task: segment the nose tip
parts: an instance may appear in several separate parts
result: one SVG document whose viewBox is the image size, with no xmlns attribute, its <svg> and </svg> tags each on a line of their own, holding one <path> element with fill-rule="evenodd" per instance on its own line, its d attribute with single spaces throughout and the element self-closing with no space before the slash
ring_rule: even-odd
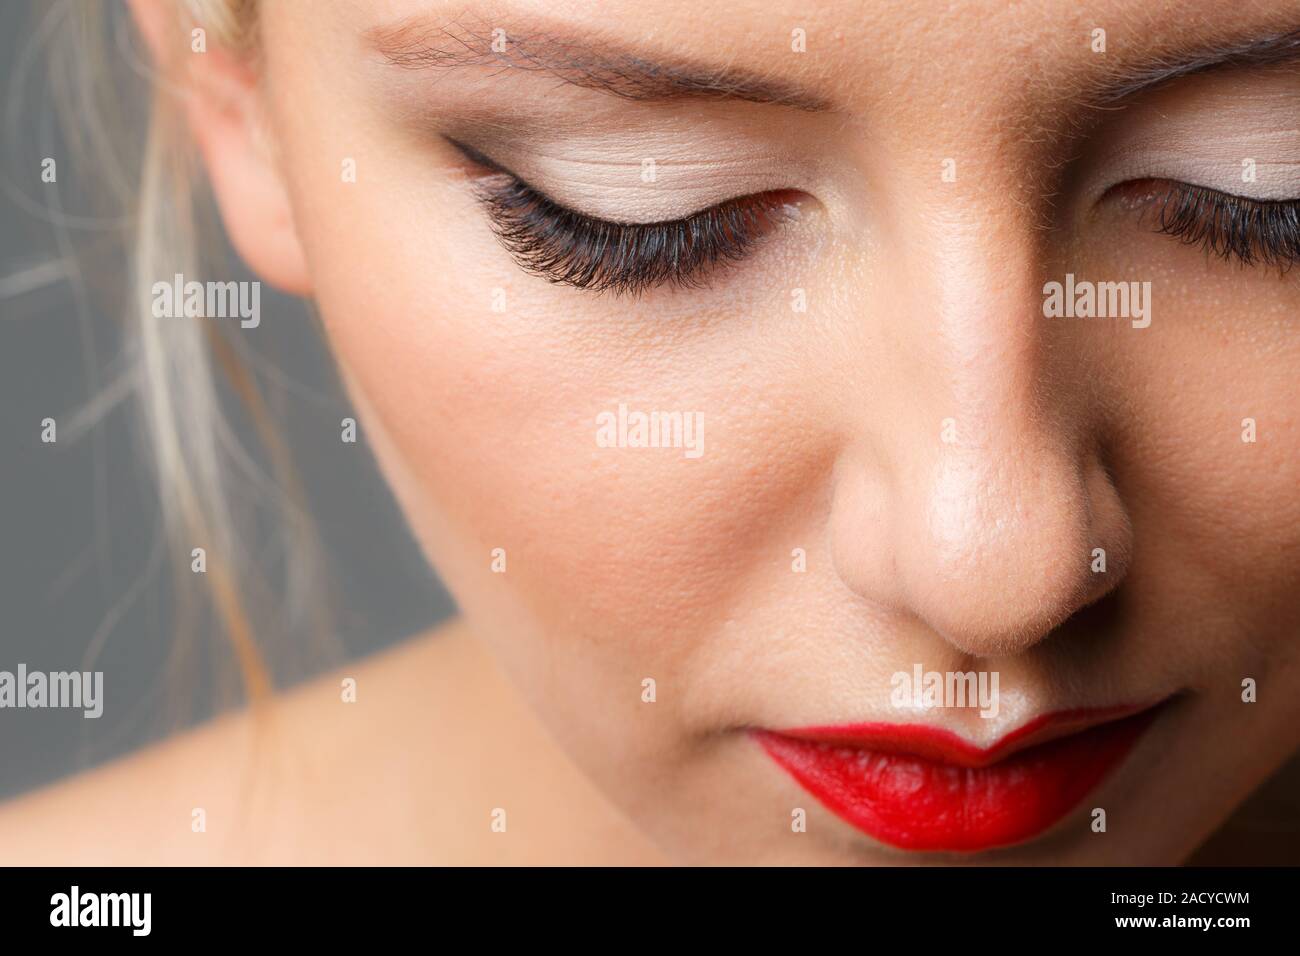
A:
<svg viewBox="0 0 1300 956">
<path fill-rule="evenodd" d="M 1131 551 L 1129 522 L 1118 494 L 1100 461 L 1070 461 L 1064 453 L 988 451 L 951 455 L 936 463 L 927 476 L 903 485 L 864 482 L 839 502 L 866 520 L 873 531 L 867 539 L 864 526 L 844 521 L 835 539 L 836 559 L 845 581 L 866 599 L 917 619 L 961 653 L 986 659 L 1014 655 L 1033 647 L 1076 612 L 1102 598 L 1122 581 Z M 868 539 L 882 547 L 863 546 Z"/>
<path fill-rule="evenodd" d="M 927 500 L 912 512 L 920 522 L 902 522 L 898 553 L 906 604 L 945 640 L 964 653 L 982 657 L 1013 655 L 1027 650 L 1080 609 L 1102 597 L 1121 580 L 1128 555 L 1128 523 L 1114 487 L 1098 462 L 1081 468 L 1049 453 L 1003 458 L 995 463 L 954 458 L 941 464 L 928 488 L 921 489 Z"/>
</svg>

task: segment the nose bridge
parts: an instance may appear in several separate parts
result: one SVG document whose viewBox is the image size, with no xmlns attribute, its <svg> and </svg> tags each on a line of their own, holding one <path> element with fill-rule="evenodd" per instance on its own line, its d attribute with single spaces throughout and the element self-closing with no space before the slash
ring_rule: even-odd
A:
<svg viewBox="0 0 1300 956">
<path fill-rule="evenodd" d="M 894 339 L 904 354 L 897 357 L 926 399 L 910 406 L 922 419 L 913 423 L 919 429 L 929 426 L 938 441 L 912 443 L 903 458 L 915 478 L 936 473 L 935 484 L 953 494 L 965 483 L 987 490 L 1011 491 L 1023 481 L 1022 469 L 1041 470 L 1047 457 L 1071 454 L 1063 440 L 1069 425 L 1048 398 L 1041 317 L 1041 270 L 1036 227 L 1022 207 L 980 202 L 961 211 L 929 215 L 917 227 L 925 231 L 906 246 L 919 251 L 901 263 L 898 272 L 908 278 L 896 287 L 903 292 L 894 309 L 907 331 Z"/>
<path fill-rule="evenodd" d="M 1023 576 L 1019 564 L 1034 568 L 1040 590 L 1070 590 L 1072 575 L 1058 567 L 1061 554 L 1081 555 L 1087 517 L 1077 454 L 1056 409 L 1043 399 L 1042 330 L 1037 326 L 1038 274 L 1035 228 L 1019 207 L 1002 207 L 970 220 L 950 221 L 932 237 L 940 258 L 933 272 L 936 383 L 951 407 L 938 441 L 919 446 L 914 476 L 900 486 L 919 497 L 905 505 L 907 537 L 929 543 L 903 559 L 917 564 L 915 571 L 948 590 L 974 583 L 983 588 Z M 1044 593 L 1040 599 L 1046 605 L 1066 595 Z"/>
<path fill-rule="evenodd" d="M 951 405 L 956 433 L 969 446 L 992 446 L 1017 436 L 1008 433 L 1025 428 L 1027 413 L 1033 411 L 1040 341 L 1032 321 L 1035 280 L 1038 271 L 1031 227 L 1012 216 L 1010 222 L 987 215 L 977 222 L 952 216 L 935 221 L 930 240 L 937 255 L 929 268 L 931 308 L 914 302 L 919 314 L 929 314 L 934 342 L 933 367 L 942 380 L 935 384 Z"/>
<path fill-rule="evenodd" d="M 889 561 L 846 562 L 862 573 L 865 591 L 924 619 L 932 629 L 962 651 L 986 657 L 1026 649 L 1077 609 L 1114 584 L 1119 568 L 1103 579 L 1091 574 L 1088 558 L 1094 545 L 1127 554 L 1127 548 L 1113 538 L 1126 527 L 1112 486 L 1092 452 L 1087 432 L 1074 420 L 1067 388 L 1046 380 L 1041 305 L 1041 271 L 1037 228 L 1024 206 L 992 200 L 953 205 L 907 220 L 919 234 L 895 247 L 909 250 L 890 272 L 904 278 L 892 289 L 889 322 L 903 324 L 890 334 L 901 385 L 915 398 L 898 406 L 902 426 L 887 430 L 886 479 L 869 482 L 871 531 L 888 543 Z"/>
</svg>

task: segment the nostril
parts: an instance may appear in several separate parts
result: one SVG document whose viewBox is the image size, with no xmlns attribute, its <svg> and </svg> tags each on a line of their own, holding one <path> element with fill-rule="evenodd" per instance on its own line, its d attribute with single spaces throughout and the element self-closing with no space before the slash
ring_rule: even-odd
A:
<svg viewBox="0 0 1300 956">
<path fill-rule="evenodd" d="M 1125 580 L 1132 547 L 1132 530 L 1123 501 L 1096 451 L 1060 443 L 1060 436 L 1020 430 L 1011 438 L 972 443 L 908 462 L 902 473 L 882 478 L 877 470 L 844 470 L 837 484 L 834 517 L 835 565 L 846 585 L 877 606 L 912 618 L 959 652 L 977 657 L 1024 654 L 1092 605 L 1098 615 L 1114 604 L 1103 600 Z"/>
<path fill-rule="evenodd" d="M 990 534 L 961 551 L 932 540 L 911 549 L 913 559 L 906 572 L 906 600 L 911 610 L 953 647 L 976 656 L 1004 656 L 1022 653 L 1065 625 L 1076 614 L 1103 601 L 1124 577 L 1123 545 L 1111 546 L 1118 559 L 1103 572 L 1093 572 L 1093 530 L 1079 514 L 1085 509 L 1060 509 L 1052 514 L 1061 520 L 1048 522 L 1043 508 L 1043 521 L 1006 521 L 1000 532 Z M 984 515 L 979 527 L 990 529 L 997 514 Z"/>
<path fill-rule="evenodd" d="M 1119 626 L 1126 598 L 1126 590 L 1122 586 L 1109 589 L 1087 604 L 1079 608 L 1049 634 L 1045 640 L 1055 642 L 1081 639 L 1087 636 L 1095 640 L 1100 635 L 1103 641 L 1106 635 L 1119 634 Z"/>
</svg>

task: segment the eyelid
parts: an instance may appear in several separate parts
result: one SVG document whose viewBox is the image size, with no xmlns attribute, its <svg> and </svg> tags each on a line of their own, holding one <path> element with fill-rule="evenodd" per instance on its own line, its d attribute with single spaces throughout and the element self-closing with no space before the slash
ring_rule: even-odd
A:
<svg viewBox="0 0 1300 956">
<path fill-rule="evenodd" d="M 501 177 L 525 188 L 554 207 L 603 225 L 636 227 L 641 226 L 668 225 L 685 222 L 693 218 L 730 203 L 744 201 L 751 196 L 735 196 L 702 205 L 682 214 L 664 218 L 640 220 L 611 218 L 607 216 L 585 212 L 555 198 L 527 178 L 495 160 L 477 149 L 445 135 L 445 140 L 470 162 L 486 171 L 492 176 Z M 479 177 L 480 185 L 491 189 L 490 177 Z M 785 191 L 793 196 L 794 190 Z M 778 191 L 767 191 L 769 195 Z M 756 192 L 754 196 L 763 195 Z"/>
<path fill-rule="evenodd" d="M 599 292 L 637 295 L 657 286 L 698 287 L 705 285 L 713 269 L 748 257 L 754 245 L 780 221 L 798 216 L 794 190 L 775 191 L 728 199 L 672 220 L 639 223 L 617 222 L 581 213 L 558 202 L 472 147 L 449 140 L 466 158 L 492 174 L 478 179 L 476 193 L 498 238 L 522 269 L 556 283 Z"/>
<path fill-rule="evenodd" d="M 1300 139 L 1294 149 L 1283 150 L 1259 142 L 1245 143 L 1228 158 L 1221 153 L 1210 155 L 1204 150 L 1180 149 L 1146 150 L 1116 161 L 1107 161 L 1099 164 L 1105 172 L 1095 196 L 1131 181 L 1156 180 L 1185 183 L 1261 202 L 1284 201 L 1300 197 Z"/>
<path fill-rule="evenodd" d="M 1130 208 L 1138 210 L 1144 217 L 1147 210 L 1156 210 L 1155 231 L 1203 249 L 1225 260 L 1235 260 L 1242 264 L 1277 267 L 1284 273 L 1300 259 L 1300 199 L 1261 200 L 1213 188 L 1170 179 L 1139 179 L 1120 184 L 1108 191 Z"/>
<path fill-rule="evenodd" d="M 1262 206 L 1281 205 L 1300 202 L 1300 195 L 1265 199 L 1236 192 L 1199 182 L 1192 182 L 1171 177 L 1150 176 L 1127 180 L 1109 188 L 1103 198 L 1113 196 L 1131 205 L 1139 205 L 1156 198 L 1164 198 L 1169 192 L 1177 190 L 1194 190 L 1223 197 L 1228 200 Z"/>
<path fill-rule="evenodd" d="M 522 178 L 493 159 L 475 148 L 448 136 L 442 138 L 457 151 L 465 159 L 476 165 L 493 173 L 510 176 L 523 182 Z"/>
</svg>

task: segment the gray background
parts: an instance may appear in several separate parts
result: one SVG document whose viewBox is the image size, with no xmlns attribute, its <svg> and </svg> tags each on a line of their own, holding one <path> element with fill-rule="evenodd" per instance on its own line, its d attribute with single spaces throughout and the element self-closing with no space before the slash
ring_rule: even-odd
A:
<svg viewBox="0 0 1300 956">
<path fill-rule="evenodd" d="M 51 204 L 75 215 L 95 214 L 93 199 L 102 186 L 70 159 L 44 92 L 45 55 L 17 74 L 34 43 L 37 12 L 20 0 L 0 3 L 0 67 L 5 115 L 0 180 L 0 670 L 79 670 L 92 643 L 99 650 L 93 668 L 104 672 L 105 714 L 97 720 L 83 718 L 80 711 L 0 709 L 0 800 L 125 752 L 174 730 L 165 664 L 176 641 L 171 557 L 158 551 L 159 509 L 149 464 L 140 452 L 140 423 L 132 402 L 119 404 L 77 441 L 65 426 L 122 365 L 118 325 L 92 281 L 77 284 L 69 253 L 85 273 L 123 273 L 123 262 L 110 230 L 59 225 Z M 351 414 L 313 319 L 303 305 L 262 286 L 261 324 L 247 340 L 283 375 L 261 380 L 294 451 L 333 570 L 334 593 L 344 613 L 335 624 L 341 647 L 330 656 L 305 647 L 277 647 L 273 666 L 280 685 L 296 683 L 331 663 L 362 656 L 430 626 L 451 611 L 451 603 L 421 557 L 365 446 L 340 442 L 339 419 Z M 197 682 L 182 687 L 188 723 L 210 716 L 223 700 L 201 657 Z M 40 158 L 59 158 L 57 194 L 40 181 Z M 57 444 L 40 442 L 40 421 L 48 415 L 60 424 Z M 140 88 L 126 88 L 122 99 L 138 111 L 145 101 Z M 219 278 L 250 279 L 241 269 Z M 310 638 L 283 634 L 285 642 Z"/>
</svg>

